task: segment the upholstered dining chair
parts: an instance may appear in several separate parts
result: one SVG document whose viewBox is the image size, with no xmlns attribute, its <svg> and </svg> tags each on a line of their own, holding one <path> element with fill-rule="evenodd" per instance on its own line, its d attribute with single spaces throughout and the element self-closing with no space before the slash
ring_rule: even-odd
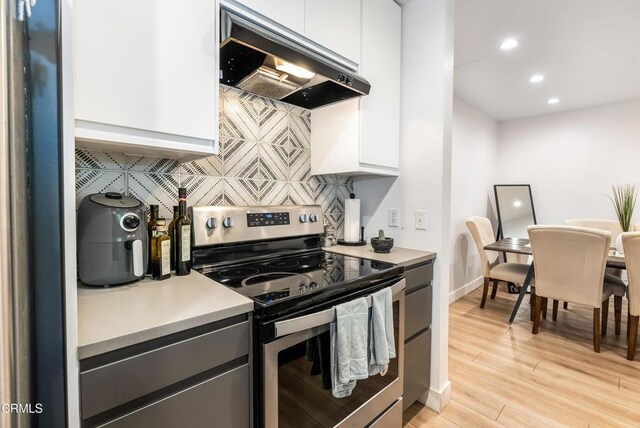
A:
<svg viewBox="0 0 640 428">
<path fill-rule="evenodd" d="M 624 233 L 622 238 L 626 268 L 629 282 L 627 292 L 628 306 L 627 338 L 628 342 L 627 359 L 634 360 L 636 351 L 638 327 L 640 316 L 640 232 Z"/>
<path fill-rule="evenodd" d="M 611 245 L 613 245 L 618 237 L 623 231 L 618 220 L 602 219 L 571 219 L 565 221 L 565 225 L 572 226 L 583 227 L 608 231 L 611 233 Z M 622 313 L 622 300 L 627 291 L 619 286 L 614 289 L 614 315 L 616 322 L 615 334 L 620 336 L 620 321 Z M 622 270 L 613 268 L 607 268 L 605 272 L 605 279 L 609 282 L 616 282 L 624 287 L 624 282 L 619 281 L 612 277 L 622 278 Z M 603 320 L 606 320 L 608 316 L 608 302 L 603 308 Z M 602 333 L 606 335 L 606 322 L 604 322 L 602 328 Z M 556 303 L 554 300 L 554 310 L 556 307 Z"/>
<path fill-rule="evenodd" d="M 542 307 L 545 299 L 553 299 L 593 307 L 593 346 L 595 352 L 600 352 L 601 330 L 601 323 L 600 319 L 603 302 L 607 302 L 614 293 L 614 288 L 621 286 L 617 283 L 605 282 L 605 269 L 610 245 L 611 233 L 597 229 L 567 226 L 528 226 L 528 232 L 533 254 L 536 283 L 536 298 L 534 304 L 534 320 L 532 333 L 536 335 L 539 331 Z"/>
<path fill-rule="evenodd" d="M 611 234 L 611 244 L 614 244 L 618 236 L 622 233 L 622 229 L 620 225 L 619 221 L 615 220 L 605 219 L 570 219 L 565 221 L 565 225 L 571 226 L 582 227 L 596 229 L 609 231 Z"/>
<path fill-rule="evenodd" d="M 480 256 L 483 269 L 484 284 L 483 285 L 483 293 L 480 307 L 484 308 L 488 294 L 489 282 L 493 280 L 493 286 L 491 294 L 491 299 L 495 299 L 498 283 L 500 281 L 509 282 L 517 284 L 523 284 L 530 266 L 523 263 L 500 263 L 499 258 L 499 253 L 491 251 L 486 251 L 483 247 L 496 241 L 491 223 L 488 218 L 475 216 L 468 218 L 465 222 L 473 238 Z"/>
</svg>

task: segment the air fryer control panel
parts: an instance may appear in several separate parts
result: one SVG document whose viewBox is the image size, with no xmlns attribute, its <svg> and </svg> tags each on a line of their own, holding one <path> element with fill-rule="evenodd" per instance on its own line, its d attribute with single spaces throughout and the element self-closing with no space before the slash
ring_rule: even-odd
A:
<svg viewBox="0 0 640 428">
<path fill-rule="evenodd" d="M 243 207 L 198 206 L 188 208 L 192 220 L 193 240 L 193 246 L 197 247 L 289 237 L 323 234 L 324 230 L 321 207 L 317 205 L 307 205 L 303 206 L 277 206 Z"/>
<path fill-rule="evenodd" d="M 141 221 L 139 217 L 134 213 L 127 213 L 121 217 L 120 224 L 123 229 L 127 232 L 134 232 L 140 225 Z"/>
</svg>

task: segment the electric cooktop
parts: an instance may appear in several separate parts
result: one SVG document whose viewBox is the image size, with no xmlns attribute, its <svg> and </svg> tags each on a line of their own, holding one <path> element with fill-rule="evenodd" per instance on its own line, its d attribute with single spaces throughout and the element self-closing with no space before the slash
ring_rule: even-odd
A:
<svg viewBox="0 0 640 428">
<path fill-rule="evenodd" d="M 268 305 L 278 301 L 302 297 L 333 288 L 338 288 L 343 284 L 352 284 L 357 281 L 362 281 L 387 277 L 385 274 L 396 275 L 402 270 L 396 265 L 322 251 L 316 251 L 306 254 L 274 257 L 270 259 L 213 267 L 201 271 L 206 276 L 220 283 L 233 288 L 238 292 L 251 298 L 261 305 Z"/>
</svg>

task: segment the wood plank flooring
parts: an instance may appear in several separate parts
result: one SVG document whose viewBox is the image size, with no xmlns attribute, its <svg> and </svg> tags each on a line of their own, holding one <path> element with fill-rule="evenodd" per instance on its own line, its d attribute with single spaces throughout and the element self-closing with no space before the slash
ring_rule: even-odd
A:
<svg viewBox="0 0 640 428">
<path fill-rule="evenodd" d="M 560 306 L 557 322 L 551 321 L 551 301 L 547 319 L 541 322 L 540 333 L 536 336 L 531 334 L 528 299 L 524 303 L 513 325 L 509 328 L 507 321 L 516 297 L 507 293 L 505 285 L 501 284 L 495 300 L 488 300 L 485 309 L 480 309 L 481 287 L 450 306 L 449 356 L 449 378 L 452 383 L 452 400 L 441 414 L 437 414 L 418 403 L 411 406 L 404 414 L 404 428 L 450 427 L 640 427 L 640 361 L 626 361 L 626 301 L 623 307 L 622 336 L 614 336 L 613 303 L 610 304 L 608 332 L 603 338 L 600 355 L 592 351 L 592 309 L 571 304 L 567 311 Z"/>
</svg>

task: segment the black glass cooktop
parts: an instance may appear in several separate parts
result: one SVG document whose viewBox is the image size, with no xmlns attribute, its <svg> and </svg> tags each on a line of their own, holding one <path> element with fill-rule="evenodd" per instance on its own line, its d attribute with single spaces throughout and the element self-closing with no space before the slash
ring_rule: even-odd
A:
<svg viewBox="0 0 640 428">
<path fill-rule="evenodd" d="M 351 288 L 356 285 L 374 282 L 379 279 L 386 279 L 402 273 L 402 268 L 392 264 L 319 251 L 298 255 L 276 257 L 259 261 L 225 265 L 217 268 L 202 268 L 202 273 L 216 281 L 230 287 L 254 300 L 259 308 L 287 301 L 291 302 L 310 299 L 312 295 L 318 297 L 328 293 L 332 294 L 340 291 L 341 287 L 349 286 Z"/>
</svg>

